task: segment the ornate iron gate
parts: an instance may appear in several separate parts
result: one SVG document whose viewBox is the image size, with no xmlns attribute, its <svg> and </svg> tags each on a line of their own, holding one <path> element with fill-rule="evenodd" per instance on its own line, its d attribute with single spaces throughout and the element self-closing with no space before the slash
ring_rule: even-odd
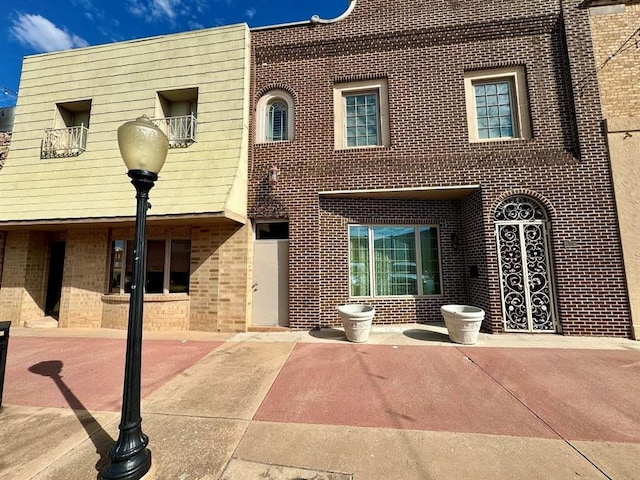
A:
<svg viewBox="0 0 640 480">
<path fill-rule="evenodd" d="M 509 197 L 497 207 L 494 217 L 497 239 L 504 328 L 509 332 L 556 332 L 557 324 L 553 292 L 552 271 L 548 231 L 548 219 L 545 209 L 533 199 L 523 196 Z"/>
</svg>

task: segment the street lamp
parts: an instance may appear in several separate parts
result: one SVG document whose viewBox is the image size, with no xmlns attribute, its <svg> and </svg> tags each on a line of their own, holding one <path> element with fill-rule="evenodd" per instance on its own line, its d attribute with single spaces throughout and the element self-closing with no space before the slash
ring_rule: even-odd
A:
<svg viewBox="0 0 640 480">
<path fill-rule="evenodd" d="M 140 408 L 141 398 L 141 364 L 144 282 L 146 267 L 145 241 L 146 233 L 146 213 L 150 205 L 148 201 L 148 193 L 153 186 L 165 161 L 169 146 L 167 136 L 151 122 L 145 115 L 133 121 L 127 122 L 118 129 L 118 142 L 121 155 L 128 170 L 128 175 L 136 190 L 137 202 L 135 232 L 135 248 L 133 258 L 133 271 L 129 309 L 124 386 L 119 438 L 109 453 L 109 462 L 104 468 L 101 475 L 104 480 L 138 480 L 148 472 L 151 466 L 151 452 L 147 449 L 148 437 L 142 432 Z"/>
</svg>

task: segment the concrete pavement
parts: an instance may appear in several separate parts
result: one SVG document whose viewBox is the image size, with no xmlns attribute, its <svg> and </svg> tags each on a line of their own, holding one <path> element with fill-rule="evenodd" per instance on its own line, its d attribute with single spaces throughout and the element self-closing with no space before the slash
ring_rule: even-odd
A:
<svg viewBox="0 0 640 480">
<path fill-rule="evenodd" d="M 142 429 L 149 437 L 154 464 L 147 479 L 299 480 L 452 479 L 640 479 L 640 342 L 621 339 L 564 337 L 552 335 L 482 335 L 474 347 L 449 343 L 444 326 L 409 325 L 374 328 L 367 344 L 350 344 L 338 328 L 312 332 L 249 333 L 233 335 L 172 332 L 144 334 Z M 37 330 L 16 328 L 11 331 L 3 407 L 0 416 L 0 479 L 95 479 L 118 432 L 125 332 L 108 330 Z"/>
</svg>

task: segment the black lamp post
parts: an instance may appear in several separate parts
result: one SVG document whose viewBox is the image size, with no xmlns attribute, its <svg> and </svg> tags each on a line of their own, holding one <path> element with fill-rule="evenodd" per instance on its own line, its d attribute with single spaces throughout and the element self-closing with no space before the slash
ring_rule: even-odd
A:
<svg viewBox="0 0 640 480">
<path fill-rule="evenodd" d="M 128 175 L 136 190 L 137 202 L 135 232 L 135 248 L 133 258 L 133 272 L 130 298 L 126 352 L 125 374 L 119 438 L 109 453 L 109 462 L 104 468 L 101 475 L 104 480 L 140 480 L 151 468 L 151 452 L 147 449 L 148 437 L 142 432 L 140 408 L 141 398 L 141 367 L 144 282 L 146 267 L 145 241 L 146 233 L 146 214 L 149 207 L 148 194 L 153 186 L 165 161 L 169 146 L 168 138 L 145 115 L 134 121 L 123 124 L 118 130 L 118 142 L 121 155 L 128 169 Z"/>
</svg>

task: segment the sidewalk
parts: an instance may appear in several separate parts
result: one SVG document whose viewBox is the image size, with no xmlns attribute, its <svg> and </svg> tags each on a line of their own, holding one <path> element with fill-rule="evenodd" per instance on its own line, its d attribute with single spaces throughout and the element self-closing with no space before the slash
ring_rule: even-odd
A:
<svg viewBox="0 0 640 480">
<path fill-rule="evenodd" d="M 640 343 L 623 339 L 517 335 L 481 336 L 476 346 L 450 344 L 443 326 L 408 325 L 400 327 L 374 327 L 367 344 L 346 343 L 342 331 L 215 334 L 192 332 L 144 333 L 142 429 L 149 436 L 154 465 L 145 479 L 299 480 L 486 479 L 638 479 L 640 470 Z M 106 330 L 32 330 L 16 328 L 11 330 L 3 406 L 0 416 L 0 478 L 24 479 L 95 480 L 118 433 L 125 332 Z"/>
</svg>

